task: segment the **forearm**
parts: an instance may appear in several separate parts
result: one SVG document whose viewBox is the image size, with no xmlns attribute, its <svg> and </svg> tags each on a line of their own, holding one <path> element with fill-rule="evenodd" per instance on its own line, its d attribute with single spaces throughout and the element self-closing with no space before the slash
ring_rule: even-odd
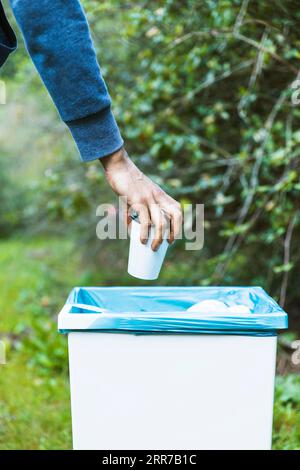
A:
<svg viewBox="0 0 300 470">
<path fill-rule="evenodd" d="M 11 0 L 11 5 L 24 37 L 27 49 L 59 112 L 61 117 L 69 127 L 77 144 L 83 160 L 92 160 L 113 153 L 121 147 L 123 142 L 111 111 L 111 101 L 104 81 L 101 74 L 85 16 L 78 0 Z"/>
</svg>

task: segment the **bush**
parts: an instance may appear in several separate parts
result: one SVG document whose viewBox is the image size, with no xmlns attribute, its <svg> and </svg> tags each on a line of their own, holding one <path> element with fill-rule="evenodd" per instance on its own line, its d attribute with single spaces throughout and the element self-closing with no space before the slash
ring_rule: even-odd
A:
<svg viewBox="0 0 300 470">
<path fill-rule="evenodd" d="M 298 282 L 299 274 L 299 176 L 300 108 L 291 102 L 292 84 L 297 78 L 300 58 L 298 28 L 300 15 L 292 0 L 268 2 L 251 1 L 177 0 L 134 2 L 84 0 L 105 77 L 112 95 L 115 113 L 125 139 L 128 151 L 143 169 L 168 191 L 182 202 L 204 203 L 206 220 L 205 247 L 199 252 L 185 253 L 178 244 L 175 261 L 186 265 L 183 276 L 176 270 L 178 283 L 211 284 L 261 284 L 283 304 L 293 307 L 299 304 Z M 80 233 L 95 233 L 94 207 L 101 201 L 107 202 L 107 187 L 98 192 L 103 179 L 91 181 L 98 170 L 81 169 L 70 158 L 70 148 L 64 139 L 58 139 L 52 112 L 45 104 L 43 112 L 53 137 L 46 139 L 47 153 L 58 146 L 62 165 L 49 162 L 49 171 L 43 179 L 32 212 L 36 211 L 36 219 L 41 220 L 40 211 L 50 210 L 51 220 L 77 221 Z M 28 62 L 23 60 L 14 80 L 26 80 L 28 89 L 41 92 L 31 71 L 28 75 Z"/>
<path fill-rule="evenodd" d="M 108 83 L 111 89 L 118 120 L 125 137 L 127 148 L 143 168 L 183 203 L 187 201 L 205 203 L 206 219 L 206 235 L 205 248 L 202 252 L 182 255 L 206 278 L 198 278 L 198 283 L 255 284 L 263 285 L 284 304 L 288 288 L 289 303 L 298 302 L 299 254 L 298 228 L 299 224 L 299 128 L 300 108 L 291 103 L 292 84 L 297 77 L 300 56 L 299 49 L 298 23 L 300 14 L 294 7 L 294 2 L 223 1 L 169 0 L 162 2 L 149 2 L 127 3 L 116 1 L 99 5 L 94 2 L 87 2 Z M 112 16 L 118 23 L 114 30 L 107 28 L 103 19 Z"/>
</svg>

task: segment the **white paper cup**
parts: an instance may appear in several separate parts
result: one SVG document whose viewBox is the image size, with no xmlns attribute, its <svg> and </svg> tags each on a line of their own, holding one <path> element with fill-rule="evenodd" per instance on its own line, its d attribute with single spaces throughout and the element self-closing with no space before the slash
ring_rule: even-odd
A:
<svg viewBox="0 0 300 470">
<path fill-rule="evenodd" d="M 154 227 L 151 227 L 149 231 L 149 237 L 146 245 L 142 244 L 140 240 L 140 231 L 141 227 L 139 222 L 132 220 L 131 225 L 129 254 L 128 265 L 128 272 L 131 276 L 145 280 L 154 280 L 158 278 L 165 255 L 169 244 L 166 238 L 164 238 L 158 250 L 154 252 L 150 247 L 154 237 Z M 165 237 L 167 237 L 167 233 L 165 233 Z"/>
</svg>

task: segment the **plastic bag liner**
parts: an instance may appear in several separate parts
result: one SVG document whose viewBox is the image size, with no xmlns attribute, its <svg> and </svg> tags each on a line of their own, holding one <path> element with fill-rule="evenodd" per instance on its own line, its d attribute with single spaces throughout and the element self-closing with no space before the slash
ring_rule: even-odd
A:
<svg viewBox="0 0 300 470">
<path fill-rule="evenodd" d="M 94 330 L 110 332 L 121 332 L 146 334 L 151 333 L 233 334 L 252 335 L 274 335 L 278 329 L 285 329 L 288 325 L 287 315 L 279 305 L 260 287 L 160 287 L 78 287 L 73 289 L 65 305 L 59 315 L 58 326 L 60 332 L 65 333 L 78 330 Z M 249 307 L 251 313 L 232 313 L 227 311 L 215 313 L 187 312 L 189 307 L 203 300 L 218 300 L 223 302 L 229 307 L 235 305 L 244 305 Z"/>
</svg>

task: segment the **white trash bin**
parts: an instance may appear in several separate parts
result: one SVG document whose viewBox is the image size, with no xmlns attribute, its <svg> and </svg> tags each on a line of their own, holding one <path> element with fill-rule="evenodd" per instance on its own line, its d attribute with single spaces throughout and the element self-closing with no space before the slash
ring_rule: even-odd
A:
<svg viewBox="0 0 300 470">
<path fill-rule="evenodd" d="M 143 287 L 139 288 L 75 288 L 59 316 L 59 330 L 68 334 L 73 438 L 74 449 L 127 449 L 182 450 L 205 449 L 270 449 L 271 445 L 276 346 L 276 329 L 287 328 L 287 314 L 260 288 Z M 192 305 L 204 299 L 218 299 L 229 305 L 248 305 L 251 314 L 226 312 L 217 314 L 185 311 Z"/>
</svg>

